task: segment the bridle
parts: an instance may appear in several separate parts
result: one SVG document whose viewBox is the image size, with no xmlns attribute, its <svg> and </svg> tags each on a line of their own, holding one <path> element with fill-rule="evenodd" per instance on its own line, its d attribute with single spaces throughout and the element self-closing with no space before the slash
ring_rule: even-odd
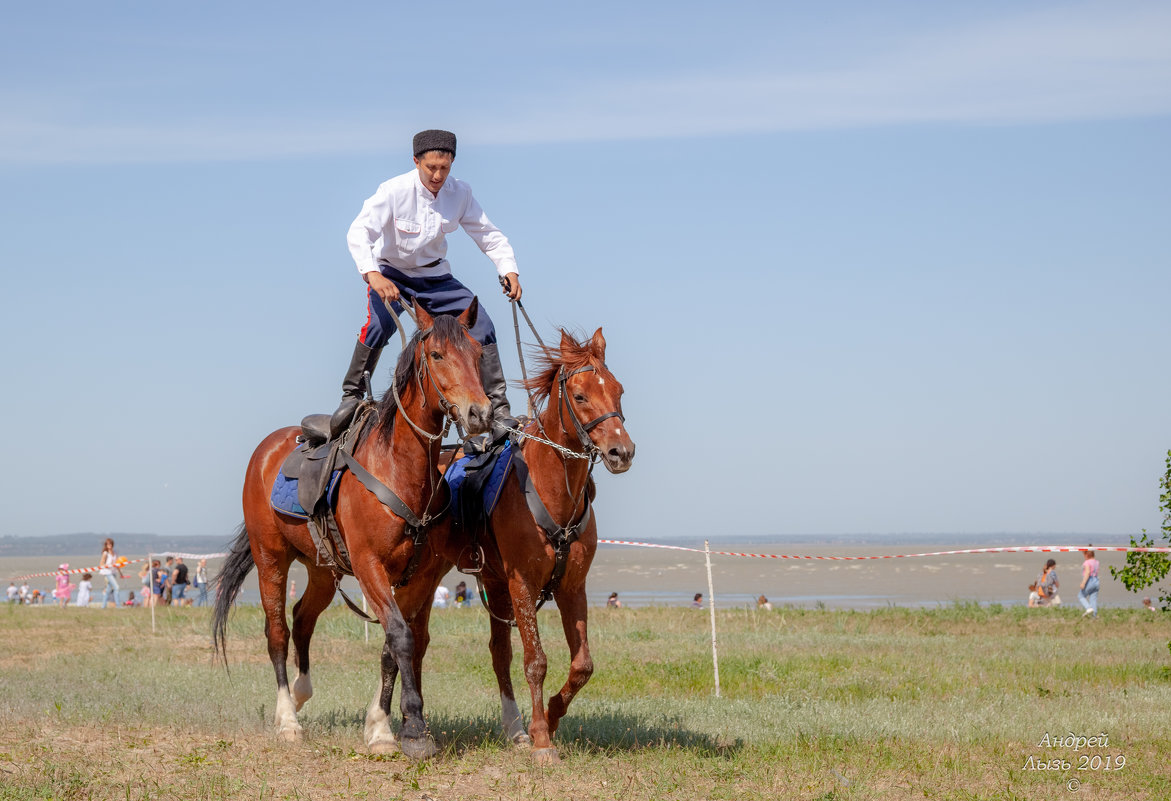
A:
<svg viewBox="0 0 1171 801">
<path fill-rule="evenodd" d="M 589 455 L 591 462 L 591 470 L 596 458 L 600 455 L 600 451 L 589 436 L 590 432 L 605 420 L 615 417 L 624 423 L 624 416 L 619 408 L 601 415 L 586 423 L 582 424 L 570 405 L 568 398 L 567 383 L 568 379 L 575 375 L 587 372 L 596 372 L 595 366 L 588 365 L 568 373 L 563 367 L 559 372 L 558 382 L 561 401 L 558 406 L 558 415 L 563 429 L 565 429 L 563 411 L 568 409 L 573 426 L 585 454 Z"/>
<path fill-rule="evenodd" d="M 467 437 L 458 420 L 459 408 L 449 401 L 436 380 L 430 367 L 430 359 L 426 343 L 435 328 L 419 329 L 417 317 L 406 304 L 399 305 L 414 321 L 419 333 L 411 340 L 417 342 L 422 357 L 417 359 L 416 378 L 419 388 L 421 409 L 426 407 L 426 394 L 422 379 L 426 375 L 436 395 L 446 420 L 440 433 L 428 432 L 410 418 L 398 392 L 398 375 L 392 376 L 391 389 L 397 411 L 426 442 L 428 482 L 430 486 L 430 495 L 423 507 L 423 513 L 418 515 L 389 487 L 363 467 L 353 455 L 344 449 L 339 450 L 339 457 L 361 484 L 381 502 L 404 521 L 406 533 L 411 537 L 414 547 L 409 562 L 395 587 L 405 586 L 413 575 L 422 555 L 426 534 L 430 526 L 449 512 L 450 499 L 436 512 L 430 511 L 443 481 L 438 479 L 438 471 L 433 454 L 433 443 L 445 437 L 453 421 L 462 440 Z M 349 607 L 361 617 L 370 620 L 369 616 L 357 607 L 342 591 L 342 596 Z M 404 353 L 409 348 L 402 325 L 398 320 L 397 328 Z M 335 588 L 340 591 L 340 574 L 335 574 Z M 386 303 L 387 308 L 397 319 L 397 315 L 390 303 Z"/>
<path fill-rule="evenodd" d="M 467 438 L 459 421 L 459 408 L 450 402 L 436 381 L 430 366 L 430 357 L 425 344 L 433 330 L 433 326 L 420 330 L 417 336 L 422 358 L 417 360 L 416 377 L 420 393 L 420 408 L 425 407 L 426 400 L 422 377 L 426 375 L 437 396 L 439 406 L 445 417 L 444 425 L 440 433 L 430 433 L 414 422 L 409 416 L 397 390 L 397 375 L 393 376 L 391 383 L 392 395 L 399 411 L 408 424 L 421 436 L 427 440 L 429 444 L 446 437 L 452 423 L 455 423 L 457 433 L 461 441 Z M 408 346 L 401 320 L 396 326 L 404 353 Z M 404 304 L 400 304 L 405 312 L 412 318 L 418 329 L 418 321 L 413 311 Z M 388 310 L 397 317 L 390 303 L 386 303 Z"/>
</svg>

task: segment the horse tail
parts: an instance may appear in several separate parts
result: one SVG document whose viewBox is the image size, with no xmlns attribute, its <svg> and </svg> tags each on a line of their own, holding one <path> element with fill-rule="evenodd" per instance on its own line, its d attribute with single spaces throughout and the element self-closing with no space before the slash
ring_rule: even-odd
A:
<svg viewBox="0 0 1171 801">
<path fill-rule="evenodd" d="M 220 655 L 226 668 L 227 664 L 226 647 L 226 631 L 227 619 L 246 577 L 255 565 L 250 546 L 249 535 L 243 522 L 238 528 L 228 556 L 222 568 L 215 579 L 216 591 L 212 628 L 213 650 Z"/>
</svg>

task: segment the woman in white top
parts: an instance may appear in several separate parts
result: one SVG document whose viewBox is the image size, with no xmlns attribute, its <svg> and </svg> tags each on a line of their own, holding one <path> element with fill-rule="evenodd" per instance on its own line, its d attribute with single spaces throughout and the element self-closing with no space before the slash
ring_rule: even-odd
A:
<svg viewBox="0 0 1171 801">
<path fill-rule="evenodd" d="M 120 571 L 117 565 L 117 559 L 112 538 L 105 538 L 99 564 L 99 573 L 106 578 L 106 585 L 103 593 L 102 608 L 106 608 L 107 604 L 112 600 L 115 608 L 120 607 L 120 587 L 114 575 L 120 575 Z"/>
<path fill-rule="evenodd" d="M 208 598 L 207 559 L 200 559 L 195 572 L 195 586 L 199 593 L 195 606 L 202 606 L 206 605 Z"/>
</svg>

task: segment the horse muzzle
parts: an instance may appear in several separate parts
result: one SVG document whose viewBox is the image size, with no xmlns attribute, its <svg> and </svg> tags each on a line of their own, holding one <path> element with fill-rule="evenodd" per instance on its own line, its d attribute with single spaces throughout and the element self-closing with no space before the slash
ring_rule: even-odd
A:
<svg viewBox="0 0 1171 801">
<path fill-rule="evenodd" d="M 632 466 L 635 450 L 635 445 L 631 440 L 624 443 L 617 443 L 601 451 L 602 461 L 608 471 L 613 474 L 625 473 Z"/>
<path fill-rule="evenodd" d="M 469 404 L 467 413 L 462 412 L 462 407 L 453 407 L 451 411 L 453 422 L 462 425 L 469 435 L 477 435 L 489 432 L 491 428 L 491 408 L 489 404 Z"/>
</svg>

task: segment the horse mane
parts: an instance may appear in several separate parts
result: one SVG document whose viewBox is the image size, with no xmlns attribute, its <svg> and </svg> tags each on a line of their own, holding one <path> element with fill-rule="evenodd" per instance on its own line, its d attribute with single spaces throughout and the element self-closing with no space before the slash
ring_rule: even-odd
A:
<svg viewBox="0 0 1171 801">
<path fill-rule="evenodd" d="M 596 353 L 590 341 L 583 343 L 564 329 L 560 329 L 563 336 L 562 345 L 557 351 L 550 348 L 534 350 L 533 360 L 536 372 L 521 384 L 530 392 L 535 405 L 540 405 L 548 400 L 559 373 L 563 367 L 569 372 L 591 365 L 596 368 L 604 368 L 604 362 L 601 354 Z"/>
<path fill-rule="evenodd" d="M 432 327 L 427 331 L 417 330 L 408 342 L 407 346 L 399 355 L 393 378 L 394 386 L 400 397 L 405 393 L 416 372 L 416 353 L 420 342 L 425 334 L 436 339 L 441 345 L 452 346 L 458 349 L 466 349 L 472 347 L 471 342 L 464 336 L 465 330 L 455 315 L 437 314 L 433 319 Z M 376 436 L 382 444 L 389 446 L 393 431 L 396 403 L 392 389 L 387 389 L 377 404 L 372 420 L 372 425 L 366 426 L 358 445 L 368 433 Z"/>
</svg>

